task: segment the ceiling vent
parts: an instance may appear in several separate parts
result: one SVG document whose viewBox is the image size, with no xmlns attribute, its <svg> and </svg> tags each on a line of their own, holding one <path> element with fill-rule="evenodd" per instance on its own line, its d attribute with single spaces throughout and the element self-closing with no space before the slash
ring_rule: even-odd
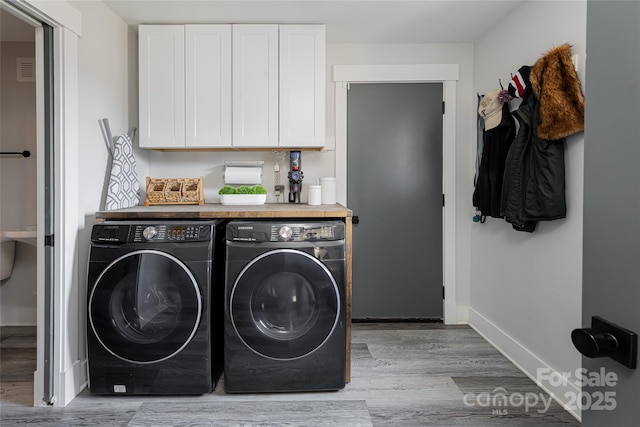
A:
<svg viewBox="0 0 640 427">
<path fill-rule="evenodd" d="M 30 58 L 24 57 L 17 57 L 17 82 L 35 82 L 35 58 L 31 57 Z"/>
</svg>

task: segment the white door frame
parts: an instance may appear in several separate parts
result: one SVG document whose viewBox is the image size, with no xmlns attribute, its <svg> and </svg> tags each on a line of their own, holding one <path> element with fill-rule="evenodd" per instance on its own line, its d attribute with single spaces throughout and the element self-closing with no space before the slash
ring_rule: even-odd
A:
<svg viewBox="0 0 640 427">
<path fill-rule="evenodd" d="M 87 382 L 86 367 L 79 357 L 82 350 L 77 347 L 84 332 L 79 327 L 82 315 L 76 260 L 79 223 L 78 214 L 78 40 L 81 35 L 82 17 L 80 12 L 65 1 L 50 2 L 34 0 L 5 0 L 12 6 L 31 17 L 53 27 L 54 96 L 54 188 L 55 194 L 54 221 L 54 279 L 52 295 L 54 306 L 53 336 L 54 358 L 52 362 L 53 380 L 53 392 L 51 404 L 55 406 L 66 406 L 82 389 Z M 40 28 L 36 33 L 37 70 L 36 74 L 37 108 L 37 222 L 37 366 L 34 376 L 34 406 L 43 405 L 44 387 L 44 334 L 48 332 L 45 316 L 45 298 L 44 249 L 45 239 L 43 227 L 45 218 L 44 197 L 45 193 L 44 168 L 45 156 L 43 96 L 44 79 L 42 59 L 43 55 L 43 33 Z"/>
<path fill-rule="evenodd" d="M 348 206 L 347 199 L 347 92 L 350 83 L 373 83 L 434 82 L 443 83 L 443 97 L 446 107 L 446 114 L 443 114 L 443 193 L 446 197 L 446 202 L 443 208 L 443 279 L 445 287 L 444 306 L 444 324 L 458 324 L 459 318 L 456 297 L 456 263 L 455 252 L 456 230 L 456 200 L 455 196 L 456 180 L 455 158 L 456 144 L 455 126 L 456 122 L 456 85 L 459 78 L 459 64 L 395 64 L 393 65 L 334 65 L 333 70 L 333 80 L 335 84 L 336 176 L 338 184 L 337 195 L 338 202 Z"/>
</svg>

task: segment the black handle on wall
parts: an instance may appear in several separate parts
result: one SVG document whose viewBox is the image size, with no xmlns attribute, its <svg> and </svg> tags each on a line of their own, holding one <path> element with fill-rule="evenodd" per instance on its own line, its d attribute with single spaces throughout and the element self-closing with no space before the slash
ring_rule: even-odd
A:
<svg viewBox="0 0 640 427">
<path fill-rule="evenodd" d="M 352 219 L 352 224 L 359 224 L 359 216 L 353 216 Z"/>
<path fill-rule="evenodd" d="M 601 318 L 597 316 L 593 316 L 591 328 L 586 328 L 574 329 L 571 334 L 573 344 L 580 353 L 589 358 L 610 357 L 622 364 L 634 370 L 637 364 L 637 334 Z"/>
</svg>

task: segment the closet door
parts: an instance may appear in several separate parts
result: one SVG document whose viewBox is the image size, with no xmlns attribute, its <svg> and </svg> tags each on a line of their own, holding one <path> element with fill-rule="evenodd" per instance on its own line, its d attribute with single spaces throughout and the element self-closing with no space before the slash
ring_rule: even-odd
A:
<svg viewBox="0 0 640 427">
<path fill-rule="evenodd" d="M 278 145 L 278 25 L 233 25 L 233 145 L 237 147 L 273 147 Z"/>
<path fill-rule="evenodd" d="M 139 134 L 140 148 L 175 148 L 184 147 L 185 143 L 185 89 L 184 60 L 185 56 L 184 41 L 184 25 L 140 25 L 139 30 L 139 106 L 140 130 Z"/>
<path fill-rule="evenodd" d="M 186 61 L 185 65 L 186 75 L 186 147 L 227 147 L 231 145 L 231 25 L 187 25 L 185 29 L 186 47 Z"/>
</svg>

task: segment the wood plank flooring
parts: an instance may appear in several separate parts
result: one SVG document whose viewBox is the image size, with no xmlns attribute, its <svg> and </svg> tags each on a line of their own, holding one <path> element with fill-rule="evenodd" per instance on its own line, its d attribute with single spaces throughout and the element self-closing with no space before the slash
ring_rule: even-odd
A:
<svg viewBox="0 0 640 427">
<path fill-rule="evenodd" d="M 3 421 L 3 415 L 8 405 L 33 406 L 33 375 L 36 368 L 36 327 L 0 327 L 0 422 Z"/>
<path fill-rule="evenodd" d="M 352 380 L 342 391 L 323 393 L 254 394 L 226 395 L 221 380 L 213 392 L 202 396 L 151 397 L 147 396 L 93 396 L 85 390 L 65 408 L 33 407 L 32 380 L 35 367 L 35 331 L 23 328 L 1 328 L 0 335 L 0 425 L 9 426 L 28 424 L 39 426 L 239 426 L 391 426 L 395 427 L 426 426 L 576 426 L 581 425 L 472 329 L 468 327 L 425 323 L 354 323 L 352 337 Z M 527 405 L 519 399 L 500 399 L 504 397 L 528 397 Z"/>
</svg>

